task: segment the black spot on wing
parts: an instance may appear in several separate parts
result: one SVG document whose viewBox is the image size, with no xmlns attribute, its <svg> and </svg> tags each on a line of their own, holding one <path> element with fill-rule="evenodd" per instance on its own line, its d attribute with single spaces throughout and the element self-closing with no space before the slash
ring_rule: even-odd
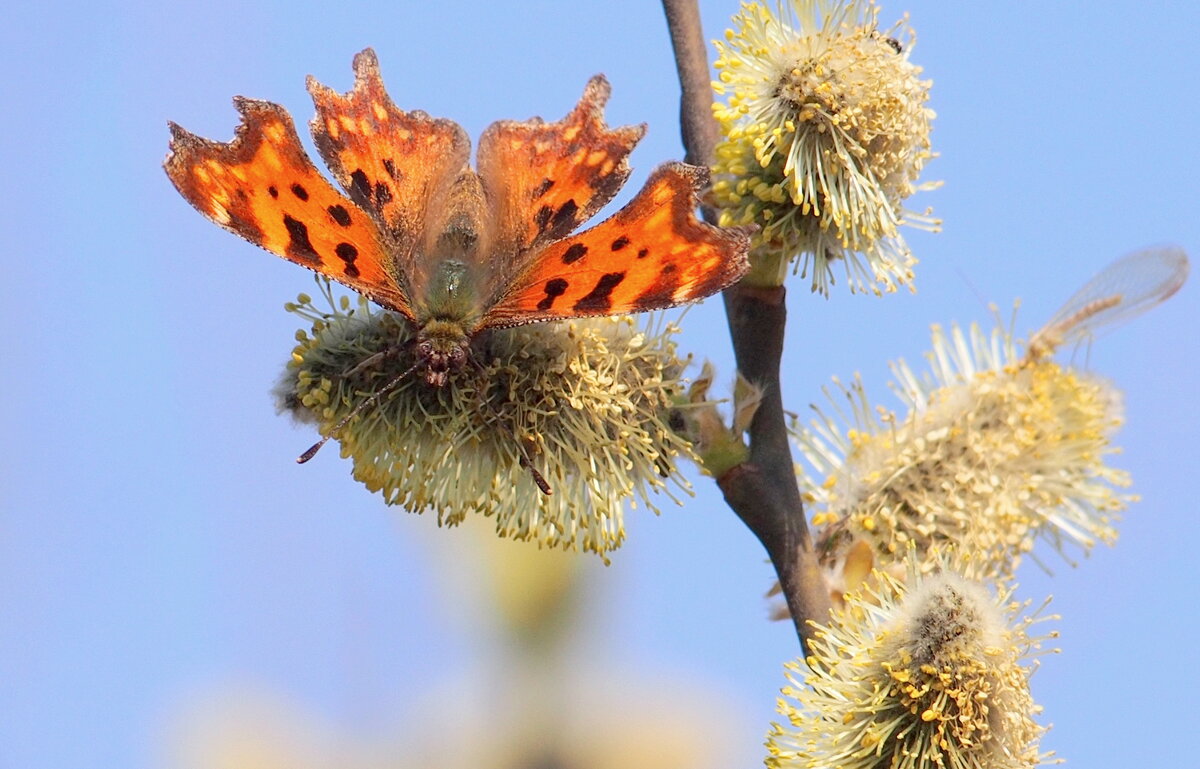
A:
<svg viewBox="0 0 1200 769">
<path fill-rule="evenodd" d="M 293 258 L 308 260 L 320 263 L 321 259 L 313 247 L 309 238 L 306 224 L 284 213 L 283 222 L 289 234 L 289 243 L 286 249 L 286 253 Z"/>
<path fill-rule="evenodd" d="M 626 272 L 605 273 L 589 293 L 576 302 L 574 309 L 581 312 L 605 312 L 611 308 L 611 293 L 625 278 Z"/>
<path fill-rule="evenodd" d="M 629 245 L 630 241 L 628 236 L 623 235 L 611 243 L 611 251 L 619 251 Z"/>
<path fill-rule="evenodd" d="M 560 278 L 548 280 L 545 286 L 545 290 L 546 296 L 537 304 L 537 309 L 542 311 L 549 310 L 553 305 L 556 299 L 564 293 L 570 285 L 567 280 Z"/>
<path fill-rule="evenodd" d="M 350 175 L 350 185 L 349 190 L 351 198 L 360 204 L 372 209 L 377 212 L 381 212 L 384 207 L 393 200 L 393 193 L 390 187 L 383 181 L 377 181 L 373 184 L 365 172 L 361 169 L 355 169 Z"/>
<path fill-rule="evenodd" d="M 278 189 L 272 185 L 268 187 L 268 193 L 273 199 L 277 199 L 279 194 Z"/>
<path fill-rule="evenodd" d="M 535 200 L 541 197 L 553 187 L 556 182 L 552 179 L 546 177 L 534 191 L 532 197 Z"/>
<path fill-rule="evenodd" d="M 350 174 L 351 181 L 350 190 L 352 196 L 358 202 L 363 203 L 367 203 L 371 201 L 372 193 L 370 181 L 364 172 L 360 169 L 357 169 Z"/>
<path fill-rule="evenodd" d="M 561 234 L 565 234 L 569 229 L 573 228 L 576 222 L 575 218 L 578 212 L 578 207 L 576 203 L 573 199 L 568 199 L 559 209 L 554 215 L 552 222 L 552 227 L 556 232 L 565 227 L 568 229 Z"/>
<path fill-rule="evenodd" d="M 535 215 L 535 223 L 537 224 L 539 234 L 545 232 L 555 211 L 550 206 L 542 205 Z"/>
<path fill-rule="evenodd" d="M 374 193 L 374 198 L 377 207 L 381 209 L 394 198 L 390 187 L 381 181 L 375 184 Z"/>
<path fill-rule="evenodd" d="M 569 199 L 556 210 L 550 206 L 546 205 L 541 206 L 535 215 L 535 222 L 538 227 L 538 237 L 546 235 L 552 238 L 561 238 L 573 230 L 578 224 L 576 217 L 579 209 L 574 199 Z"/>
<path fill-rule="evenodd" d="M 298 183 L 293 183 L 290 189 L 295 196 L 302 201 L 307 201 L 309 197 L 309 194 L 305 188 Z"/>
<path fill-rule="evenodd" d="M 587 246 L 581 243 L 575 243 L 569 247 L 562 257 L 563 264 L 571 264 L 577 261 L 587 254 L 588 250 Z"/>
<path fill-rule="evenodd" d="M 348 227 L 351 223 L 351 218 L 349 213 L 345 207 L 339 204 L 334 204 L 327 208 L 328 213 L 337 224 L 343 227 Z"/>
<path fill-rule="evenodd" d="M 382 161 L 385 170 L 392 179 L 399 182 L 400 175 L 392 159 L 387 158 Z"/>
<path fill-rule="evenodd" d="M 335 252 L 337 256 L 345 262 L 344 273 L 348 276 L 354 278 L 359 276 L 360 272 L 354 263 L 358 256 L 358 249 L 350 243 L 342 242 L 335 247 Z"/>
<path fill-rule="evenodd" d="M 641 248 L 637 253 L 637 258 L 642 259 L 648 256 L 649 252 L 649 248 Z"/>
</svg>

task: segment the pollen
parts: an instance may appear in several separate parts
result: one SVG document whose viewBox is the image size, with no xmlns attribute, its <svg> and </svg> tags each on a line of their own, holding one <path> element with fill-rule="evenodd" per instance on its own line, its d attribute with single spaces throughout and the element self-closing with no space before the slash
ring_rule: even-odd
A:
<svg viewBox="0 0 1200 769">
<path fill-rule="evenodd" d="M 1032 697 L 1028 684 L 1044 645 L 1055 633 L 1033 633 L 1043 607 L 1025 614 L 1028 605 L 1011 601 L 1011 585 L 994 593 L 962 573 L 972 571 L 968 560 L 957 556 L 928 574 L 913 560 L 900 577 L 882 575 L 868 587 L 849 594 L 845 605 L 834 610 L 811 644 L 807 671 L 797 662 L 787 664 L 788 685 L 777 703 L 787 725 L 774 724 L 768 737 L 768 768 L 779 769 L 904 767 L 908 769 L 991 769 L 999 767 L 1031 769 L 1053 757 L 1039 747 L 1046 728 L 1034 720 L 1041 710 Z"/>
<path fill-rule="evenodd" d="M 501 537 L 537 542 L 540 546 L 591 551 L 604 557 L 624 540 L 624 511 L 642 506 L 656 512 L 659 498 L 677 502 L 690 489 L 675 465 L 680 458 L 693 458 L 690 445 L 669 426 L 669 414 L 684 389 L 679 379 L 685 362 L 676 357 L 673 336 L 678 329 L 655 318 L 643 326 L 628 318 L 602 318 L 579 321 L 539 323 L 494 332 L 472 349 L 475 363 L 451 374 L 444 387 L 430 387 L 417 375 L 401 381 L 382 401 L 363 411 L 337 434 L 344 455 L 353 461 L 353 476 L 388 503 L 413 513 L 432 512 L 443 525 L 455 525 L 468 516 L 488 516 Z M 323 290 L 330 311 L 299 300 L 289 310 L 312 323 L 311 331 L 293 338 L 293 355 L 276 390 L 278 407 L 328 433 L 348 412 L 412 365 L 412 323 L 392 313 L 374 309 L 364 300 L 356 306 L 335 302 L 325 282 Z M 544 477 L 553 494 L 543 494 L 530 473 L 530 465 Z"/>
<path fill-rule="evenodd" d="M 904 19 L 885 31 L 879 30 L 878 9 L 871 0 L 844 0 L 832 4 L 806 0 L 789 0 L 774 13 L 761 3 L 745 3 L 725 41 L 716 41 L 720 57 L 717 64 L 728 101 L 713 108 L 724 137 L 716 149 L 713 193 L 725 223 L 760 225 L 751 257 L 759 262 L 751 272 L 766 274 L 767 266 L 777 266 L 779 284 L 788 262 L 800 273 L 812 272 L 812 289 L 827 296 L 838 264 L 851 290 L 880 293 L 911 285 L 913 257 L 900 232 L 901 225 L 936 231 L 940 221 L 907 208 L 904 201 L 916 191 L 934 189 L 938 183 L 917 181 L 926 162 L 935 156 L 929 139 L 934 113 L 927 105 L 931 83 L 920 78 L 922 70 L 907 59 L 915 36 Z M 896 39 L 903 54 L 884 40 Z"/>
<path fill-rule="evenodd" d="M 948 331 L 934 327 L 931 372 L 918 375 L 902 361 L 891 366 L 897 382 L 894 388 L 906 407 L 900 414 L 873 407 L 859 378 L 847 385 L 836 380 L 828 395 L 835 408 L 814 407 L 817 416 L 809 426 L 793 425 L 794 434 L 807 466 L 799 480 L 825 524 L 816 534 L 832 560 L 848 541 L 869 542 L 878 563 L 888 564 L 912 546 L 919 557 L 934 558 L 938 549 L 950 546 L 973 553 L 990 577 L 1008 578 L 1040 539 L 1067 558 L 1116 539 L 1115 523 L 1132 498 L 1121 490 L 1130 484 L 1128 475 L 1106 463 L 1117 450 L 1110 441 L 1121 423 L 1120 394 L 1102 379 L 1063 367 L 1051 360 L 1027 361 L 1013 337 L 1001 327 L 986 335 L 975 325 L 965 332 L 956 325 Z"/>
</svg>

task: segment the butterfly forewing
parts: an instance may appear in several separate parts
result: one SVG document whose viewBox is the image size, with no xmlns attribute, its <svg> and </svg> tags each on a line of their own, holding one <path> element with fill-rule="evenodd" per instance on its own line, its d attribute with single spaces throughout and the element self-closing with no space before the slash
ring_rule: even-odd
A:
<svg viewBox="0 0 1200 769">
<path fill-rule="evenodd" d="M 411 316 L 409 301 L 393 273 L 385 237 L 369 215 L 339 192 L 315 168 L 301 146 L 291 118 L 281 106 L 269 102 L 238 98 L 234 102 L 243 119 L 232 142 L 224 143 L 203 139 L 171 123 L 171 149 L 164 166 L 168 176 L 185 199 L 212 221 L 275 254 L 346 285 L 385 306 Z"/>
</svg>

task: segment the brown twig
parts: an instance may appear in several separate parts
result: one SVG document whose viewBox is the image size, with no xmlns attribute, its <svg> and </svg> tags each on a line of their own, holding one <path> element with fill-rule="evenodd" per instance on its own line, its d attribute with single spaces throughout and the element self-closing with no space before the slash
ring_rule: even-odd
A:
<svg viewBox="0 0 1200 769">
<path fill-rule="evenodd" d="M 750 459 L 717 479 L 728 504 L 763 544 L 775 568 L 804 651 L 813 632 L 809 620 L 824 621 L 829 609 L 829 594 L 819 570 L 796 481 L 783 408 L 779 378 L 786 317 L 785 288 L 754 288 L 740 283 L 724 291 L 724 299 L 737 366 L 742 375 L 764 389 L 764 396 L 749 429 Z M 712 114 L 711 74 L 696 0 L 662 0 L 681 81 L 681 125 L 687 163 L 710 166 L 719 132 Z M 705 211 L 706 220 L 714 221 L 713 211 Z"/>
</svg>

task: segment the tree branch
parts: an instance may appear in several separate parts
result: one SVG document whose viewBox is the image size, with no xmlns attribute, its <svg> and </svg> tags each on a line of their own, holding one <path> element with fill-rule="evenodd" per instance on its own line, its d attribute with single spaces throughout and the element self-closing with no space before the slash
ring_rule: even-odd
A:
<svg viewBox="0 0 1200 769">
<path fill-rule="evenodd" d="M 784 415 L 779 378 L 786 318 L 785 288 L 754 288 L 740 283 L 724 291 L 724 300 L 738 370 L 749 380 L 764 389 L 764 395 L 749 429 L 750 459 L 717 479 L 728 504 L 764 545 L 777 574 L 805 654 L 812 629 L 809 620 L 824 621 L 830 606 L 829 592 L 821 575 L 806 523 L 800 494 L 797 486 Z M 711 76 L 696 0 L 662 0 L 681 82 L 681 127 L 688 163 L 710 167 L 719 132 L 712 114 Z M 716 222 L 713 210 L 704 210 L 706 220 Z"/>
<path fill-rule="evenodd" d="M 664 7 L 681 86 L 680 122 L 686 162 L 709 168 L 719 132 L 711 111 L 712 99 L 711 77 L 698 6 L 695 0 L 663 0 Z M 706 218 L 711 217 L 711 211 L 705 211 Z"/>
</svg>

